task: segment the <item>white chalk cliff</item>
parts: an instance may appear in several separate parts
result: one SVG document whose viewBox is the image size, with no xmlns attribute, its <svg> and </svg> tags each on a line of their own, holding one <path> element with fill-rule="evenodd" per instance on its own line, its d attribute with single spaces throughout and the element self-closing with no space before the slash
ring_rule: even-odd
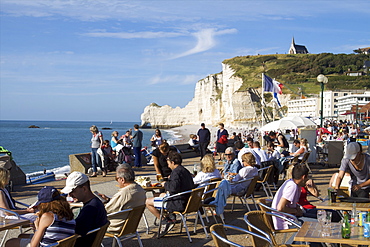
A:
<svg viewBox="0 0 370 247">
<path fill-rule="evenodd" d="M 153 103 L 145 107 L 144 111 L 141 116 L 142 125 L 154 127 L 170 127 L 186 125 L 199 124 L 203 122 L 207 125 L 215 125 L 221 121 L 227 126 L 241 126 L 252 125 L 258 121 L 255 106 L 251 100 L 251 96 L 249 92 L 238 92 L 243 82 L 241 78 L 234 76 L 234 71 L 228 64 L 222 64 L 223 69 L 221 73 L 211 75 L 197 82 L 193 99 L 183 108 L 178 107 L 174 108 L 167 105 L 159 106 Z"/>
</svg>

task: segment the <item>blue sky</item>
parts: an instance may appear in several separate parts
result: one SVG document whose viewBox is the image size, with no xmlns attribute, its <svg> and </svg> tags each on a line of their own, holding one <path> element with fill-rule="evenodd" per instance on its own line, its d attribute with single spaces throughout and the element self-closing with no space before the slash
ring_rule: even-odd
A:
<svg viewBox="0 0 370 247">
<path fill-rule="evenodd" d="M 223 59 L 246 55 L 284 53 L 288 51 L 293 35 L 297 44 L 306 45 L 310 53 L 352 53 L 354 49 L 370 46 L 370 0 L 355 1 L 302 1 L 253 1 L 249 0 L 229 1 L 175 1 L 68 0 L 0 0 L 0 119 L 5 120 L 126 121 L 140 121 L 140 116 L 145 106 L 153 102 L 158 104 L 183 107 L 192 99 L 196 82 L 210 74 L 221 72 Z"/>
</svg>

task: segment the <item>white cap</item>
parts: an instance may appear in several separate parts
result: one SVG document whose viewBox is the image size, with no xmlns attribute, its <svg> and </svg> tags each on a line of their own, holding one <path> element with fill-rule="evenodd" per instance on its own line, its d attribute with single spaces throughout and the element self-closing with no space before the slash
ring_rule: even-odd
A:
<svg viewBox="0 0 370 247">
<path fill-rule="evenodd" d="M 357 155 L 360 151 L 360 146 L 358 146 L 362 144 L 360 144 L 355 142 L 351 142 L 347 144 L 346 150 L 345 154 L 343 158 L 350 159 L 352 160 L 356 158 Z"/>
<path fill-rule="evenodd" d="M 87 182 L 89 179 L 86 175 L 80 172 L 76 172 L 76 171 L 70 174 L 66 180 L 66 186 L 60 191 L 63 193 L 68 194 L 74 189 L 80 185 L 81 185 Z"/>
</svg>

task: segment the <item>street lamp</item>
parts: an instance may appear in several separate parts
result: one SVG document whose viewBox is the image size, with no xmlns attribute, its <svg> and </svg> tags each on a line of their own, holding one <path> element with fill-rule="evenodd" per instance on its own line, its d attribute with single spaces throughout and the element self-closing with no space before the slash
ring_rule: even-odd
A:
<svg viewBox="0 0 370 247">
<path fill-rule="evenodd" d="M 320 127 L 323 127 L 323 96 L 324 88 L 324 84 L 328 83 L 328 78 L 322 74 L 321 74 L 317 76 L 317 81 L 321 83 L 321 104 L 320 119 L 321 119 L 320 123 Z"/>
</svg>

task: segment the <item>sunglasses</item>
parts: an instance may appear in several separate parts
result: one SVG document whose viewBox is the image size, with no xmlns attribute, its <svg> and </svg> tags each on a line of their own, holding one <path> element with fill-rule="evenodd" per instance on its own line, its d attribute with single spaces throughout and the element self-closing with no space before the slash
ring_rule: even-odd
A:
<svg viewBox="0 0 370 247">
<path fill-rule="evenodd" d="M 230 156 L 234 154 L 225 154 L 226 156 Z"/>
</svg>

